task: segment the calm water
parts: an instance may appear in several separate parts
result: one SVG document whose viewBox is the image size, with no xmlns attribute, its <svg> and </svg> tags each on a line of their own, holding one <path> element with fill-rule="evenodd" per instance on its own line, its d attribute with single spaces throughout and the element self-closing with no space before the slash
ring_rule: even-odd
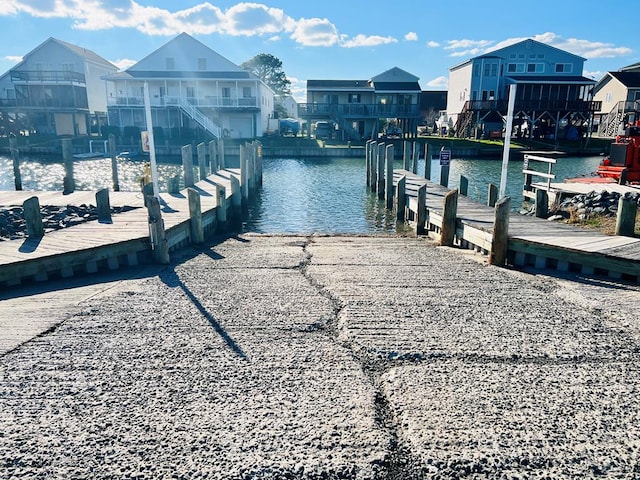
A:
<svg viewBox="0 0 640 480">
<path fill-rule="evenodd" d="M 384 203 L 366 189 L 364 159 L 341 158 L 331 159 L 280 159 L 264 158 L 263 186 L 249 210 L 244 230 L 262 233 L 375 233 L 404 231 L 405 227 L 396 223 L 393 214 L 384 208 Z M 452 159 L 448 185 L 453 188 L 458 186 L 460 174 L 469 179 L 469 197 L 485 203 L 489 182 L 499 186 L 502 166 L 501 160 L 473 159 Z M 61 163 L 23 158 L 20 163 L 24 190 L 62 190 L 64 169 Z M 109 159 L 77 161 L 74 167 L 77 190 L 95 190 L 111 186 L 111 164 Z M 570 157 L 559 160 L 553 171 L 559 181 L 565 178 L 592 174 L 602 157 Z M 144 173 L 142 162 L 119 161 L 119 178 L 121 190 L 138 191 L 138 178 Z M 511 161 L 509 165 L 506 195 L 511 196 L 515 209 L 522 203 L 522 161 Z M 0 190 L 14 190 L 12 162 L 10 158 L 0 156 Z M 180 172 L 181 165 L 159 163 L 158 168 L 160 189 L 166 192 L 166 180 Z M 432 164 L 431 179 L 438 183 L 441 169 L 435 160 Z M 420 173 L 424 172 L 424 161 L 420 160 L 418 167 Z M 400 168 L 400 162 L 396 162 L 396 168 Z"/>
</svg>

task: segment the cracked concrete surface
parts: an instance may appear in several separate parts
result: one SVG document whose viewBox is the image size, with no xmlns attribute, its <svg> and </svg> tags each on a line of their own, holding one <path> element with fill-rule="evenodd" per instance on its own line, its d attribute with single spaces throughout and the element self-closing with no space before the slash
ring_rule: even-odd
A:
<svg viewBox="0 0 640 480">
<path fill-rule="evenodd" d="M 5 478 L 301 478 L 403 479 L 408 478 L 632 478 L 639 475 L 640 427 L 638 416 L 638 343 L 640 295 L 638 287 L 561 280 L 491 267 L 420 238 L 351 236 L 313 237 L 242 235 L 188 253 L 167 268 L 148 268 L 103 284 L 0 299 L 1 338 L 10 337 L 12 325 L 22 325 L 25 333 L 0 356 L 0 477 Z"/>
</svg>

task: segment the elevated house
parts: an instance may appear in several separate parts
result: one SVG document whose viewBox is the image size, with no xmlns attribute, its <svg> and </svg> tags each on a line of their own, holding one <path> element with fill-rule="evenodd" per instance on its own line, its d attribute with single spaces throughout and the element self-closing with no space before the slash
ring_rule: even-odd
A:
<svg viewBox="0 0 640 480">
<path fill-rule="evenodd" d="M 154 131 L 169 136 L 183 136 L 196 132 L 211 138 L 250 138 L 262 136 L 274 111 L 274 92 L 262 81 L 236 65 L 186 33 L 182 33 L 134 65 L 124 71 L 105 76 L 109 124 L 113 126 L 146 128 L 144 97 L 144 84 L 148 87 L 152 120 Z"/>
<path fill-rule="evenodd" d="M 591 90 L 596 81 L 582 76 L 584 58 L 531 39 L 529 39 L 472 58 L 450 69 L 447 105 L 447 114 L 453 121 L 455 134 L 460 137 L 501 136 L 508 105 L 508 98 L 511 85 L 516 85 L 514 124 L 516 134 L 534 137 L 561 138 L 571 130 L 585 130 L 593 119 L 594 113 L 600 110 L 600 102 L 592 101 Z"/>
<path fill-rule="evenodd" d="M 307 80 L 307 103 L 298 104 L 299 117 L 309 124 L 318 121 L 330 121 L 337 127 L 337 135 L 343 140 L 359 140 L 371 138 L 377 138 L 381 124 L 389 123 L 401 128 L 403 132 L 415 134 L 420 117 L 420 100 L 421 90 L 418 82 L 419 78 L 397 67 L 395 67 L 367 80 Z"/>
<path fill-rule="evenodd" d="M 70 135 L 76 136 L 99 132 L 99 127 L 106 122 L 107 106 L 103 76 L 117 72 L 117 67 L 90 50 L 53 38 L 49 38 L 23 57 L 22 61 L 0 77 L 0 112 L 5 130 L 37 132 L 41 134 Z"/>
<path fill-rule="evenodd" d="M 596 113 L 597 133 L 602 136 L 613 136 L 624 131 L 626 125 L 640 120 L 640 62 L 613 72 L 607 72 L 596 84 L 593 90 L 595 100 L 601 102 L 601 109 Z"/>
</svg>

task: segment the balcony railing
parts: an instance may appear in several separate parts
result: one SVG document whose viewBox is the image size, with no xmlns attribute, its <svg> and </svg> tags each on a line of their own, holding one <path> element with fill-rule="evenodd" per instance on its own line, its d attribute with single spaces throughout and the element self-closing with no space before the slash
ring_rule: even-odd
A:
<svg viewBox="0 0 640 480">
<path fill-rule="evenodd" d="M 300 117 L 321 116 L 333 116 L 361 118 L 391 118 L 414 117 L 419 114 L 419 105 L 412 104 L 408 105 L 386 104 L 365 104 L 353 103 L 341 104 L 319 103 L 300 103 L 298 106 L 298 113 Z"/>
<path fill-rule="evenodd" d="M 238 109 L 255 109 L 260 107 L 257 97 L 250 97 L 234 98 L 218 96 L 190 97 L 164 96 L 153 96 L 150 99 L 151 106 L 156 107 L 174 106 L 180 107 L 185 101 L 197 108 Z M 144 106 L 144 98 L 141 96 L 119 96 L 108 98 L 108 106 Z"/>
<path fill-rule="evenodd" d="M 16 83 L 25 82 L 53 82 L 58 83 L 62 82 L 73 83 L 86 83 L 86 76 L 82 73 L 67 71 L 29 71 L 11 70 L 10 73 L 12 82 Z"/>
<path fill-rule="evenodd" d="M 600 111 L 602 102 L 598 101 L 593 101 L 575 100 L 571 101 L 561 100 L 532 100 L 516 99 L 515 104 L 515 110 L 536 111 L 545 111 L 543 110 L 556 111 L 589 112 L 592 113 Z M 508 108 L 506 100 L 492 100 L 486 101 L 478 100 L 466 101 L 465 110 L 480 111 L 494 110 L 506 113 Z"/>
</svg>

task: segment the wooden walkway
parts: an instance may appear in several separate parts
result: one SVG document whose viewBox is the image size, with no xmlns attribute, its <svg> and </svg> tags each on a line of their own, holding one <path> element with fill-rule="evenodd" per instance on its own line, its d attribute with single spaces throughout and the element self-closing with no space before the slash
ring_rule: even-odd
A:
<svg viewBox="0 0 640 480">
<path fill-rule="evenodd" d="M 509 216 L 508 263 L 516 267 L 532 266 L 540 269 L 547 268 L 581 273 L 587 275 L 605 275 L 615 279 L 623 278 L 633 282 L 640 282 L 640 238 L 610 236 L 592 230 L 514 213 Z M 476 250 L 488 254 L 491 247 L 495 209 L 460 195 L 458 199 L 455 242 L 457 246 Z M 438 239 L 442 223 L 444 196 L 451 190 L 406 170 L 394 170 L 394 186 L 400 177 L 405 176 L 409 209 L 415 212 L 417 207 L 417 191 L 423 185 L 427 185 L 425 230 L 434 238 Z"/>
<path fill-rule="evenodd" d="M 101 270 L 114 270 L 123 265 L 135 265 L 142 261 L 150 261 L 149 220 L 142 193 L 138 192 L 110 192 L 109 197 L 111 207 L 138 207 L 123 213 L 113 215 L 110 223 L 92 221 L 45 233 L 44 237 L 0 241 L 0 285 L 10 286 L 33 280 L 42 281 L 58 277 L 69 277 L 81 273 L 94 273 Z M 239 169 L 224 169 L 198 182 L 192 188 L 200 194 L 203 230 L 208 234 L 220 228 L 219 218 L 230 218 L 241 206 L 241 191 L 233 185 L 243 185 Z M 160 193 L 162 215 L 170 252 L 190 241 L 190 214 L 187 189 L 177 194 Z M 65 195 L 60 192 L 2 191 L 0 195 L 0 207 L 21 206 L 27 198 L 37 196 L 41 206 L 96 205 L 95 192 L 80 191 Z M 225 187 L 225 215 L 221 216 L 219 210 L 218 186 Z M 238 183 L 232 181 L 233 176 Z"/>
</svg>

